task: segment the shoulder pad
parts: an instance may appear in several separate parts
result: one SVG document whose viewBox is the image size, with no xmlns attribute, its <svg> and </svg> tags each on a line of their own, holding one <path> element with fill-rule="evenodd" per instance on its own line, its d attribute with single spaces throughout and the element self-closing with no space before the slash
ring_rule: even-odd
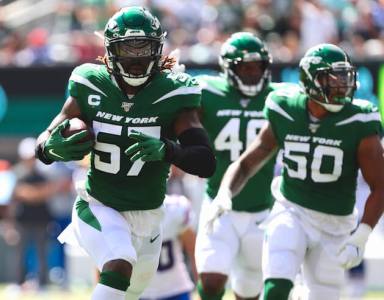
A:
<svg viewBox="0 0 384 300">
<path fill-rule="evenodd" d="M 367 100 L 363 99 L 353 99 L 352 104 L 359 107 L 360 109 L 364 111 L 371 112 L 378 111 L 378 107 L 376 106 L 371 102 Z"/>
<path fill-rule="evenodd" d="M 87 63 L 79 66 L 74 69 L 69 79 L 69 90 L 71 95 L 77 97 L 76 92 L 78 84 L 85 86 L 101 94 L 105 95 L 105 93 L 98 87 L 98 83 L 104 81 L 107 73 L 106 72 L 103 65 L 93 64 Z"/>
<path fill-rule="evenodd" d="M 297 85 L 290 85 L 286 86 L 279 86 L 281 87 L 275 89 L 268 94 L 266 101 L 266 105 L 272 101 L 281 104 L 289 103 L 290 101 L 289 99 L 297 98 L 302 92 L 301 88 Z"/>
<path fill-rule="evenodd" d="M 285 89 L 289 90 L 300 91 L 302 90 L 300 86 L 300 85 L 294 83 L 282 82 L 276 83 L 278 82 L 271 82 L 270 85 L 273 90 Z"/>
<path fill-rule="evenodd" d="M 221 96 L 225 96 L 228 91 L 228 84 L 226 79 L 221 76 L 215 76 L 204 75 L 200 76 L 195 77 L 199 83 L 201 87 L 203 92 L 205 91 Z"/>
<path fill-rule="evenodd" d="M 197 86 L 199 85 L 197 80 L 189 74 L 180 72 L 177 73 L 173 72 L 167 72 L 165 73 L 166 77 L 165 75 L 166 80 L 172 82 L 174 86 L 178 87 L 183 86 L 189 87 L 193 86 Z"/>
</svg>

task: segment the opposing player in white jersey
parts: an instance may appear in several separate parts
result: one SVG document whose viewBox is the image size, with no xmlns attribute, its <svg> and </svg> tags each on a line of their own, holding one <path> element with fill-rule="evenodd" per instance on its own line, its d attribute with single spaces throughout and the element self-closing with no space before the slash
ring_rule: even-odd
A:
<svg viewBox="0 0 384 300">
<path fill-rule="evenodd" d="M 195 234 L 193 227 L 193 220 L 194 216 L 192 210 L 189 200 L 183 196 L 175 195 L 167 195 L 164 201 L 165 215 L 162 223 L 163 239 L 158 269 L 156 274 L 144 292 L 141 298 L 143 300 L 189 300 L 191 292 L 194 288 L 194 284 L 189 275 L 185 261 L 183 252 L 187 254 L 195 281 L 197 278 L 197 274 L 194 260 Z"/>
</svg>

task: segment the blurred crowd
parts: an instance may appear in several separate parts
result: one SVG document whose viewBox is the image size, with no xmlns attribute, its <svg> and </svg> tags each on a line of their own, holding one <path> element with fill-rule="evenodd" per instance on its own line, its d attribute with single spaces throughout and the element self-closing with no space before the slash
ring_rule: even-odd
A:
<svg viewBox="0 0 384 300">
<path fill-rule="evenodd" d="M 165 47 L 165 54 L 175 48 L 180 48 L 182 62 L 201 64 L 216 63 L 221 43 L 233 32 L 242 30 L 254 32 L 266 40 L 275 61 L 288 62 L 297 60 L 309 47 L 322 42 L 329 42 L 339 44 L 356 60 L 376 59 L 384 57 L 384 0 L 205 0 L 74 0 L 66 1 L 50 0 L 28 1 L 15 1 L 0 1 L 0 66 L 17 66 L 71 64 L 93 61 L 98 56 L 104 54 L 102 39 L 93 32 L 101 32 L 107 19 L 122 6 L 131 5 L 142 5 L 150 9 L 160 20 L 167 33 L 167 41 Z"/>
<path fill-rule="evenodd" d="M 56 239 L 57 235 L 69 224 L 74 196 L 72 184 L 72 176 L 74 168 L 60 164 L 49 166 L 44 165 L 35 159 L 34 150 L 35 138 L 29 137 L 20 141 L 17 151 L 18 159 L 13 165 L 5 160 L 0 160 L 0 179 L 1 183 L 0 202 L 0 247 L 2 255 L 0 262 L 2 269 L 0 273 L 0 281 L 7 281 L 14 282 L 20 287 L 27 288 L 32 283 L 39 287 L 45 287 L 49 282 L 62 285 L 66 282 L 65 271 L 64 250 L 62 246 Z"/>
</svg>

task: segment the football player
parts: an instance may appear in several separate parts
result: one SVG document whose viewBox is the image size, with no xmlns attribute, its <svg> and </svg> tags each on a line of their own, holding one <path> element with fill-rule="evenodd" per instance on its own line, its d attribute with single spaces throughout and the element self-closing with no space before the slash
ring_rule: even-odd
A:
<svg viewBox="0 0 384 300">
<path fill-rule="evenodd" d="M 212 142 L 217 159 L 217 169 L 214 175 L 207 181 L 206 194 L 201 213 L 196 249 L 196 260 L 200 279 L 198 285 L 198 290 L 202 300 L 213 299 L 221 299 L 229 274 L 232 283 L 232 287 L 238 299 L 256 299 L 262 289 L 261 259 L 263 232 L 259 225 L 267 216 L 272 205 L 270 186 L 273 177 L 274 159 L 266 164 L 258 175 L 252 178 L 242 192 L 237 195 L 231 211 L 220 216 L 212 228 L 207 229 L 205 225 L 211 209 L 210 205 L 215 206 L 215 202 L 211 203 L 213 198 L 217 196 L 220 182 L 225 171 L 232 161 L 237 160 L 247 147 L 255 138 L 258 132 L 266 121 L 263 115 L 263 109 L 267 95 L 283 85 L 270 82 L 270 66 L 272 59 L 263 42 L 250 32 L 239 32 L 232 35 L 222 46 L 219 61 L 223 73 L 218 76 L 202 76 L 197 78 L 202 88 L 202 97 L 201 120 L 209 135 Z M 228 202 L 228 211 L 231 207 L 231 202 Z"/>
<path fill-rule="evenodd" d="M 352 99 L 356 88 L 356 72 L 347 54 L 340 48 L 331 44 L 320 44 L 308 50 L 299 63 L 302 91 L 288 89 L 272 92 L 266 100 L 265 113 L 268 120 L 256 139 L 243 155 L 228 168 L 223 178 L 216 201 L 222 209 L 239 193 L 244 185 L 254 174 L 258 174 L 262 167 L 279 148 L 284 150 L 283 155 L 284 166 L 282 176 L 273 180 L 272 187 L 276 200 L 267 223 L 263 252 L 264 299 L 287 299 L 299 268 L 303 266 L 303 279 L 308 291 L 305 299 L 339 299 L 344 276 L 344 270 L 361 263 L 367 238 L 384 210 L 384 164 L 383 149 L 380 143 L 381 128 L 380 117 L 376 107 L 364 100 Z M 354 210 L 356 182 L 359 168 L 371 189 L 367 200 L 361 222 L 357 225 L 357 216 Z"/>
<path fill-rule="evenodd" d="M 194 284 L 191 279 L 184 258 L 184 251 L 188 257 L 193 275 L 197 277 L 194 258 L 195 240 L 195 231 L 193 227 L 194 221 L 194 217 L 191 204 L 186 197 L 177 195 L 167 195 L 164 201 L 165 215 L 162 224 L 163 238 L 162 247 L 159 264 L 157 272 L 144 292 L 141 299 L 152 300 L 187 300 L 191 299 L 191 292 L 194 288 Z"/>
<path fill-rule="evenodd" d="M 104 39 L 106 54 L 103 60 L 105 64 L 84 64 L 74 69 L 69 79 L 69 96 L 62 109 L 49 126 L 39 137 L 37 147 L 37 157 L 44 162 L 78 160 L 91 150 L 91 163 L 86 184 L 77 187 L 78 197 L 74 206 L 72 223 L 61 236 L 62 241 L 76 240 L 92 258 L 100 271 L 100 279 L 92 294 L 92 300 L 119 299 L 137 299 L 157 269 L 162 240 L 159 226 L 163 213 L 162 206 L 170 164 L 174 164 L 186 172 L 203 177 L 210 177 L 215 169 L 215 160 L 207 135 L 198 118 L 197 109 L 200 105 L 201 91 L 196 81 L 186 74 L 170 72 L 174 60 L 161 56 L 165 35 L 157 18 L 143 7 L 128 7 L 122 9 L 110 18 L 105 28 Z M 86 129 L 65 139 L 60 132 L 67 127 L 70 118 L 80 118 L 92 127 L 96 141 L 83 141 L 87 133 Z"/>
</svg>

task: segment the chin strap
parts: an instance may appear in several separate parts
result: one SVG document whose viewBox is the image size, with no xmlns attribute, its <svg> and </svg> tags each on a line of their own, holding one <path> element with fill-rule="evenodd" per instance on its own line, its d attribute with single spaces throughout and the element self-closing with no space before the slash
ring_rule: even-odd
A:
<svg viewBox="0 0 384 300">
<path fill-rule="evenodd" d="M 269 76 L 269 71 L 265 70 L 263 75 L 260 79 L 258 83 L 255 85 L 246 85 L 242 82 L 241 77 L 237 76 L 231 69 L 228 71 L 232 77 L 232 81 L 235 80 L 236 82 L 237 88 L 245 95 L 251 97 L 256 96 L 264 87 L 267 80 Z"/>
<path fill-rule="evenodd" d="M 265 79 L 266 78 L 262 77 L 257 85 L 246 85 L 242 83 L 241 79 L 237 76 L 234 78 L 236 79 L 239 90 L 245 95 L 250 97 L 255 96 L 261 91 L 264 86 Z"/>
<path fill-rule="evenodd" d="M 140 77 L 130 77 L 130 75 L 124 71 L 124 69 L 120 63 L 118 62 L 116 62 L 116 64 L 120 71 L 120 74 L 125 82 L 130 85 L 133 86 L 139 86 L 145 83 L 149 78 L 151 74 L 151 71 L 153 67 L 154 63 L 154 61 L 151 61 L 147 68 L 146 72 L 146 76 Z"/>
<path fill-rule="evenodd" d="M 149 76 L 144 77 L 140 78 L 131 78 L 123 76 L 122 77 L 122 78 L 128 85 L 133 86 L 139 86 L 143 84 L 148 80 Z"/>
</svg>

